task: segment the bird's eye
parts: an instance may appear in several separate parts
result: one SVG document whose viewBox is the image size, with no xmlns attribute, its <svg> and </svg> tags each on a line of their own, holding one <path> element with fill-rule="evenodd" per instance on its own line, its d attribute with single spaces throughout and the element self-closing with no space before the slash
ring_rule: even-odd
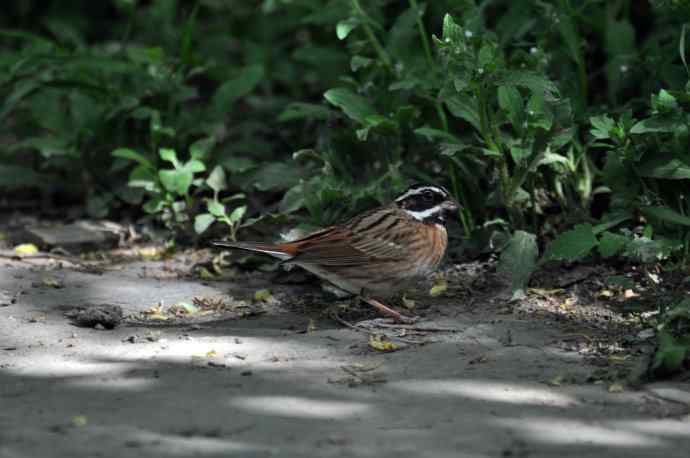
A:
<svg viewBox="0 0 690 458">
<path fill-rule="evenodd" d="M 434 200 L 434 196 L 433 192 L 429 191 L 425 191 L 422 195 L 423 200 L 429 202 Z"/>
</svg>

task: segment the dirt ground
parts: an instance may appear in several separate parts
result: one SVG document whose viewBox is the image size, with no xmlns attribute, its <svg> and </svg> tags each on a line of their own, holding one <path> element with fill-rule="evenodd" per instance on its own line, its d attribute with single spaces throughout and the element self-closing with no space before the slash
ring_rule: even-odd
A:
<svg viewBox="0 0 690 458">
<path fill-rule="evenodd" d="M 332 299 L 297 271 L 286 275 L 230 266 L 223 281 L 214 278 L 210 252 L 183 253 L 172 259 L 156 260 L 141 250 L 140 256 L 116 258 L 114 254 L 88 261 L 60 257 L 0 258 L 0 458 L 13 457 L 301 456 L 384 457 L 687 457 L 690 446 L 690 384 L 681 380 L 639 385 L 652 351 L 650 329 L 612 307 L 621 291 L 602 289 L 601 280 L 608 273 L 592 266 L 547 272 L 523 300 L 511 302 L 493 273 L 490 262 L 446 266 L 447 289 L 433 298 L 425 286 L 410 297 L 421 320 L 405 329 L 387 327 L 386 322 L 368 320 L 360 329 L 347 325 L 376 317 L 355 304 Z M 75 325 L 76 310 L 101 303 L 109 314 L 118 305 L 123 311 L 123 322 L 113 330 Z"/>
</svg>

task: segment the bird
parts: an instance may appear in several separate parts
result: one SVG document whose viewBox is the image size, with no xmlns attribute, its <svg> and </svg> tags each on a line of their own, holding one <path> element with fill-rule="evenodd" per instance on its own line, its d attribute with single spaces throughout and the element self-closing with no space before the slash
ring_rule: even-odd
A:
<svg viewBox="0 0 690 458">
<path fill-rule="evenodd" d="M 280 259 L 282 263 L 296 265 L 335 285 L 339 289 L 359 297 L 382 313 L 399 322 L 409 322 L 413 319 L 382 303 L 377 299 L 393 296 L 416 279 L 427 276 L 437 269 L 446 251 L 448 240 L 446 225 L 448 219 L 461 208 L 444 187 L 431 184 L 414 184 L 401 193 L 390 203 L 359 214 L 344 222 L 316 231 L 296 240 L 284 243 L 240 242 L 218 240 L 210 242 L 215 246 L 261 253 Z"/>
</svg>

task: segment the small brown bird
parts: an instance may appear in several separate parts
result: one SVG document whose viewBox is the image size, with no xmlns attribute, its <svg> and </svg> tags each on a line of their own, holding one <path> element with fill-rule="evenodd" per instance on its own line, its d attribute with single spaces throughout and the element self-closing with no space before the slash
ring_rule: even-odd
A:
<svg viewBox="0 0 690 458">
<path fill-rule="evenodd" d="M 401 321 L 407 321 L 400 313 L 384 305 L 372 297 L 387 297 L 408 286 L 413 279 L 428 275 L 436 269 L 445 253 L 448 239 L 445 224 L 448 218 L 460 208 L 445 188 L 436 185 L 418 184 L 410 187 L 390 204 L 376 208 L 356 216 L 344 223 L 320 230 L 292 242 L 272 244 L 256 242 L 235 242 L 217 241 L 211 242 L 217 246 L 259 252 L 275 257 L 289 264 L 297 265 L 332 283 L 340 289 L 358 296 L 381 312 Z"/>
</svg>

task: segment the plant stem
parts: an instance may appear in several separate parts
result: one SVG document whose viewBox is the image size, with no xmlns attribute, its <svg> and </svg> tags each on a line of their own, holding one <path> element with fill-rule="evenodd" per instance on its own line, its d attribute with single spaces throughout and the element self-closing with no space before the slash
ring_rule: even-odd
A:
<svg viewBox="0 0 690 458">
<path fill-rule="evenodd" d="M 409 0 L 410 6 L 415 10 L 416 14 L 416 21 L 421 40 L 423 45 L 428 65 L 433 68 L 435 66 L 431 49 L 429 41 L 426 32 L 419 9 L 418 5 L 417 0 Z"/>
<path fill-rule="evenodd" d="M 390 72 L 393 70 L 392 62 L 389 55 L 382 46 L 368 22 L 368 16 L 361 6 L 358 0 L 352 0 L 353 7 L 356 12 L 362 19 L 362 26 L 364 31 L 375 50 L 379 58 Z"/>
</svg>

